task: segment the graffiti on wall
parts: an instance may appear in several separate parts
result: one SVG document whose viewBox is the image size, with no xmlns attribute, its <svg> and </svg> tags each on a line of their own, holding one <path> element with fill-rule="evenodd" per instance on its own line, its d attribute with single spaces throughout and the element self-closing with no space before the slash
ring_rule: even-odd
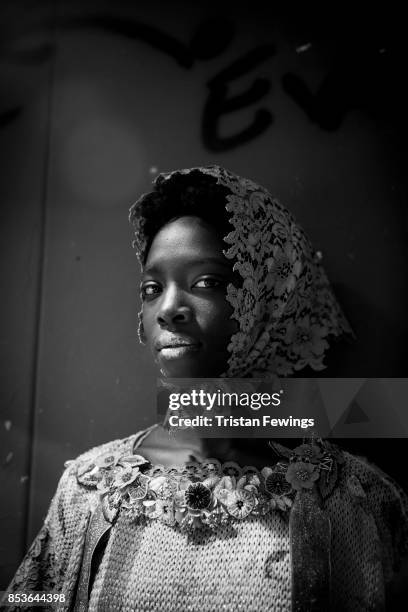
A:
<svg viewBox="0 0 408 612">
<path fill-rule="evenodd" d="M 265 43 L 254 47 L 217 71 L 206 83 L 201 118 L 201 134 L 203 145 L 210 151 L 216 152 L 230 150 L 253 140 L 265 132 L 273 124 L 274 116 L 271 109 L 262 104 L 262 100 L 271 89 L 271 79 L 257 76 L 256 72 L 259 66 L 278 52 L 273 43 Z M 302 111 L 307 119 L 327 131 L 337 130 L 350 110 L 359 109 L 375 115 L 387 111 L 388 100 L 379 84 L 388 85 L 388 92 L 392 91 L 390 59 L 388 54 L 373 45 L 363 50 L 342 49 L 341 56 L 335 58 L 330 69 L 315 92 L 311 90 L 306 82 L 299 74 L 289 73 L 280 75 L 280 83 L 283 91 Z M 220 58 L 236 37 L 234 21 L 226 18 L 213 18 L 202 21 L 197 27 L 188 43 L 183 42 L 158 27 L 136 20 L 104 15 L 94 15 L 68 18 L 61 17 L 43 26 L 48 33 L 60 29 L 96 29 L 144 43 L 172 58 L 181 69 L 192 70 L 197 62 Z M 56 54 L 56 44 L 44 43 L 30 49 L 13 49 L 14 41 L 9 41 L 2 48 L 3 60 L 26 64 L 46 62 Z M 223 137 L 220 129 L 223 117 L 244 109 L 253 109 L 253 120 L 234 133 Z M 0 111 L 0 126 L 4 126 L 18 118 L 23 110 L 23 106 L 17 106 Z M 230 95 L 231 84 L 237 79 L 247 77 L 246 89 L 237 95 Z"/>
</svg>

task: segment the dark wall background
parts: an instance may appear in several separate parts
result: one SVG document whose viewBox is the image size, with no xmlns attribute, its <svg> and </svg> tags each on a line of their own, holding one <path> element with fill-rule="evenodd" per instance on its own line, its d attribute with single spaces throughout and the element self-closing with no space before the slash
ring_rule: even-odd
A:
<svg viewBox="0 0 408 612">
<path fill-rule="evenodd" d="M 324 256 L 326 268 L 358 337 L 356 343 L 332 352 L 327 376 L 406 377 L 407 231 L 405 160 L 406 97 L 404 83 L 402 16 L 390 6 L 371 9 L 361 17 L 344 3 L 330 4 L 325 14 L 311 8 L 265 9 L 260 3 L 146 2 L 68 0 L 14 1 L 1 2 L 0 92 L 1 228 L 1 338 L 0 473 L 2 490 L 0 516 L 0 583 L 6 585 L 43 518 L 65 460 L 94 445 L 128 434 L 153 422 L 155 373 L 137 338 L 139 266 L 131 249 L 127 213 L 130 204 L 148 187 L 158 171 L 216 162 L 264 184 L 294 212 Z"/>
</svg>

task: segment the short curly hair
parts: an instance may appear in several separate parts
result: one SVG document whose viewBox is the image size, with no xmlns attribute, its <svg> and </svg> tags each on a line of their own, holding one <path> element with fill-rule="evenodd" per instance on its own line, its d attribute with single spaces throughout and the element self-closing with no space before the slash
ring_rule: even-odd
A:
<svg viewBox="0 0 408 612">
<path fill-rule="evenodd" d="M 154 191 L 143 196 L 131 209 L 131 218 L 136 217 L 143 220 L 142 228 L 144 241 L 140 254 L 141 264 L 145 265 L 148 253 L 154 238 L 160 229 L 170 221 L 182 216 L 191 215 L 197 216 L 212 226 L 218 235 L 223 239 L 233 228 L 229 221 L 229 216 L 225 208 L 227 197 L 231 192 L 225 187 L 218 184 L 216 178 L 203 174 L 198 171 L 193 171 L 187 175 L 177 174 L 169 181 L 156 181 Z"/>
</svg>

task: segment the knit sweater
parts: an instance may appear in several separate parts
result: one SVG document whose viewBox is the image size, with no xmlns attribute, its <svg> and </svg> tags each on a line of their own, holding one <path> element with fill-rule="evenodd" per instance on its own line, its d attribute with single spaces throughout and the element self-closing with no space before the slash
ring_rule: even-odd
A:
<svg viewBox="0 0 408 612">
<path fill-rule="evenodd" d="M 62 476 L 44 523 L 9 587 L 8 592 L 39 590 L 64 593 L 66 601 L 58 606 L 58 610 L 191 611 L 244 610 L 250 612 L 328 609 L 326 603 L 320 605 L 313 593 L 322 593 L 320 581 L 329 583 L 330 610 L 353 611 L 384 610 L 386 589 L 406 552 L 408 539 L 408 507 L 406 495 L 382 472 L 362 459 L 346 453 L 337 454 L 335 479 L 316 495 L 311 493 L 316 489 L 298 487 L 296 497 L 289 503 L 290 495 L 267 496 L 268 487 L 257 488 L 258 477 L 249 470 L 237 482 L 246 483 L 244 489 L 225 491 L 234 478 L 207 478 L 204 485 L 190 484 L 182 494 L 190 500 L 178 505 L 180 520 L 171 519 L 158 510 L 159 488 L 138 494 L 147 481 L 167 484 L 177 477 L 168 470 L 141 472 L 143 457 L 136 455 L 133 467 L 133 490 L 135 505 L 123 503 L 123 482 L 108 494 L 97 478 L 97 486 L 91 486 L 92 475 L 100 469 L 100 457 L 125 457 L 128 462 L 150 430 L 145 430 L 130 437 L 94 448 L 68 464 Z M 213 507 L 205 496 L 215 481 L 219 493 L 213 495 Z M 113 468 L 115 479 L 128 477 L 127 468 Z M 101 492 L 104 499 L 121 499 L 118 503 L 101 504 Z M 214 512 L 223 517 L 214 527 Z M 141 508 L 142 496 L 145 513 L 135 513 L 135 508 Z M 193 492 L 204 495 L 193 504 Z M 199 510 L 205 506 L 215 511 Z M 268 476 L 265 482 L 276 482 Z"/>
</svg>

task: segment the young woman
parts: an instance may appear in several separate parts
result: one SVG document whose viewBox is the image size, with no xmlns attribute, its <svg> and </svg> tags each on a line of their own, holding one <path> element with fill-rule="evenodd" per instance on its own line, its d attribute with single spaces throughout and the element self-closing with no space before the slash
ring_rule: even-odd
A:
<svg viewBox="0 0 408 612">
<path fill-rule="evenodd" d="M 257 440 L 201 440 L 188 431 L 172 437 L 159 423 L 146 430 L 91 450 L 67 464 L 44 524 L 10 586 L 9 593 L 37 589 L 62 593 L 64 601 L 59 603 L 60 609 L 192 611 L 343 610 L 357 611 L 395 609 L 390 599 L 407 545 L 407 500 L 403 491 L 375 467 L 323 440 L 314 440 L 291 449 Z M 142 268 L 139 339 L 149 348 L 164 378 L 239 378 L 281 376 L 322 369 L 329 342 L 353 334 L 330 288 L 320 260 L 292 215 L 263 188 L 214 165 L 159 175 L 152 192 L 141 197 L 131 209 L 130 219 L 135 231 L 135 246 Z"/>
</svg>

